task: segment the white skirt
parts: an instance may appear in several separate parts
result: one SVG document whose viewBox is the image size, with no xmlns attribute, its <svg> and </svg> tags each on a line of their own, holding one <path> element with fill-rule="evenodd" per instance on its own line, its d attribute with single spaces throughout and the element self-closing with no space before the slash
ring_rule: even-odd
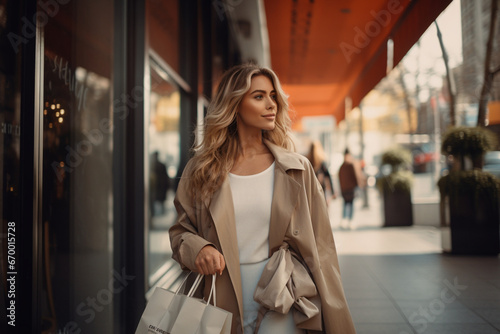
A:
<svg viewBox="0 0 500 334">
<path fill-rule="evenodd" d="M 249 264 L 241 264 L 240 268 L 242 284 L 243 300 L 243 320 L 244 334 L 254 334 L 258 313 L 261 305 L 254 301 L 253 295 L 264 268 L 268 261 L 267 259 L 261 262 Z M 302 334 L 306 332 L 301 329 L 297 329 L 294 322 L 292 310 L 288 314 L 284 315 L 273 311 L 268 311 L 261 322 L 258 334 Z"/>
</svg>

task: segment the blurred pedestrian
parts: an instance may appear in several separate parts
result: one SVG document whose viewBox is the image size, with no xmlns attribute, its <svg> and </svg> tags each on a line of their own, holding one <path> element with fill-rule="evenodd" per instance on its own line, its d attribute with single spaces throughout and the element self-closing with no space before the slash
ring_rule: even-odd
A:
<svg viewBox="0 0 500 334">
<path fill-rule="evenodd" d="M 232 333 L 255 333 L 259 314 L 264 314 L 259 333 L 306 333 L 304 326 L 316 333 L 351 334 L 355 331 L 343 290 L 335 245 L 325 202 L 313 170 L 305 157 L 293 151 L 287 98 L 275 73 L 269 69 L 249 64 L 234 67 L 225 73 L 207 112 L 202 139 L 184 170 L 174 201 L 178 214 L 177 222 L 169 231 L 174 258 L 183 268 L 206 275 L 218 274 L 216 281 L 216 305 L 233 313 Z M 285 242 L 313 279 L 320 301 L 317 306 L 321 312 L 314 314 L 297 313 L 303 306 L 293 307 L 285 314 L 263 308 L 253 298 L 259 279 L 271 256 Z M 211 289 L 211 277 L 205 277 L 204 291 L 206 299 Z M 270 302 L 278 304 L 282 301 L 277 295 L 269 295 Z M 297 298 L 297 303 L 304 303 L 303 298 Z M 313 306 L 308 304 L 306 312 Z M 296 327 L 295 321 L 302 324 Z"/>
<path fill-rule="evenodd" d="M 308 153 L 307 157 L 311 163 L 315 172 L 316 176 L 322 187 L 325 197 L 328 205 L 331 200 L 336 198 L 336 197 L 331 176 L 327 167 L 325 154 L 322 146 L 319 141 L 313 141 L 310 146 L 310 149 Z"/>
<path fill-rule="evenodd" d="M 341 227 L 346 228 L 352 228 L 351 223 L 352 221 L 354 208 L 353 203 L 355 196 L 355 192 L 358 185 L 358 179 L 354 164 L 354 160 L 347 147 L 344 152 L 344 161 L 339 170 L 339 180 L 340 184 L 341 192 L 344 202 L 342 216 Z"/>
<path fill-rule="evenodd" d="M 167 192 L 170 187 L 170 179 L 167 172 L 167 166 L 159 160 L 159 151 L 154 151 L 151 156 L 150 179 L 150 200 L 152 204 L 151 207 L 151 215 L 154 216 L 158 214 L 165 214 L 165 203 L 167 196 Z M 156 210 L 156 202 L 159 206 L 159 211 Z"/>
</svg>

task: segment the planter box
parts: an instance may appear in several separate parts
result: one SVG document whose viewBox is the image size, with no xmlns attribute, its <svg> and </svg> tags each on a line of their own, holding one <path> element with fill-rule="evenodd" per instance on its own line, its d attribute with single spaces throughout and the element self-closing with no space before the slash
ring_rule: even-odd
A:
<svg viewBox="0 0 500 334">
<path fill-rule="evenodd" d="M 437 197 L 425 198 L 412 198 L 413 206 L 413 215 L 414 217 L 413 221 L 414 225 L 440 227 L 440 199 L 436 196 Z"/>
<path fill-rule="evenodd" d="M 500 220 L 499 203 L 491 200 L 480 200 L 475 198 L 474 194 L 454 194 L 450 194 L 445 202 L 445 210 L 448 210 L 449 218 L 449 234 L 451 247 L 450 251 L 452 254 L 475 255 L 498 255 L 500 251 Z"/>
<path fill-rule="evenodd" d="M 391 191 L 384 190 L 383 195 L 384 217 L 385 215 L 384 227 L 399 226 L 409 226 L 413 225 L 413 210 L 412 206 L 411 193 L 399 190 L 391 192 Z"/>
</svg>

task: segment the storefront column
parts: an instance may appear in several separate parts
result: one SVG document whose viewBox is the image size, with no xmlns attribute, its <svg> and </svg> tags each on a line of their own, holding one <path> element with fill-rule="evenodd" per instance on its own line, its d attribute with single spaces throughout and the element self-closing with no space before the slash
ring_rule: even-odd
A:
<svg viewBox="0 0 500 334">
<path fill-rule="evenodd" d="M 191 89 L 190 91 L 181 91 L 181 109 L 180 128 L 182 129 L 180 138 L 181 156 L 179 172 L 182 172 L 190 156 L 190 151 L 194 141 L 194 137 L 193 132 L 196 125 L 197 116 L 198 82 L 198 0 L 184 0 L 179 2 L 179 17 L 181 17 L 179 30 L 180 36 L 180 41 L 179 46 L 181 63 L 180 64 L 180 75 L 187 83 Z"/>
<path fill-rule="evenodd" d="M 145 221 L 144 174 L 144 74 L 145 60 L 145 0 L 115 0 L 115 46 L 114 71 L 115 75 L 114 86 L 114 140 L 116 144 L 114 148 L 113 165 L 114 181 L 113 185 L 115 197 L 114 202 L 114 270 L 118 272 L 124 271 L 134 277 L 120 294 L 114 295 L 115 315 L 114 333 L 132 333 L 136 327 L 146 304 L 144 293 L 145 289 L 144 226 Z M 119 112 L 117 108 L 126 108 L 126 112 Z"/>
</svg>

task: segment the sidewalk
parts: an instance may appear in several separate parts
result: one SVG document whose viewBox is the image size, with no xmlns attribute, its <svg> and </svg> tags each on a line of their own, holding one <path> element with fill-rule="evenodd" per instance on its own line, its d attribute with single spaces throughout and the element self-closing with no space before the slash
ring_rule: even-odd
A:
<svg viewBox="0 0 500 334">
<path fill-rule="evenodd" d="M 356 199 L 354 217 L 356 230 L 341 230 L 339 226 L 342 204 L 342 199 L 334 200 L 330 207 L 330 215 L 340 263 L 342 278 L 347 298 L 358 334 L 394 334 L 421 333 L 479 334 L 500 333 L 500 257 L 474 257 L 445 255 L 441 253 L 439 228 L 420 226 L 382 228 L 383 216 L 381 210 L 380 199 L 375 189 L 369 191 L 369 209 L 362 209 L 362 199 Z"/>
</svg>

